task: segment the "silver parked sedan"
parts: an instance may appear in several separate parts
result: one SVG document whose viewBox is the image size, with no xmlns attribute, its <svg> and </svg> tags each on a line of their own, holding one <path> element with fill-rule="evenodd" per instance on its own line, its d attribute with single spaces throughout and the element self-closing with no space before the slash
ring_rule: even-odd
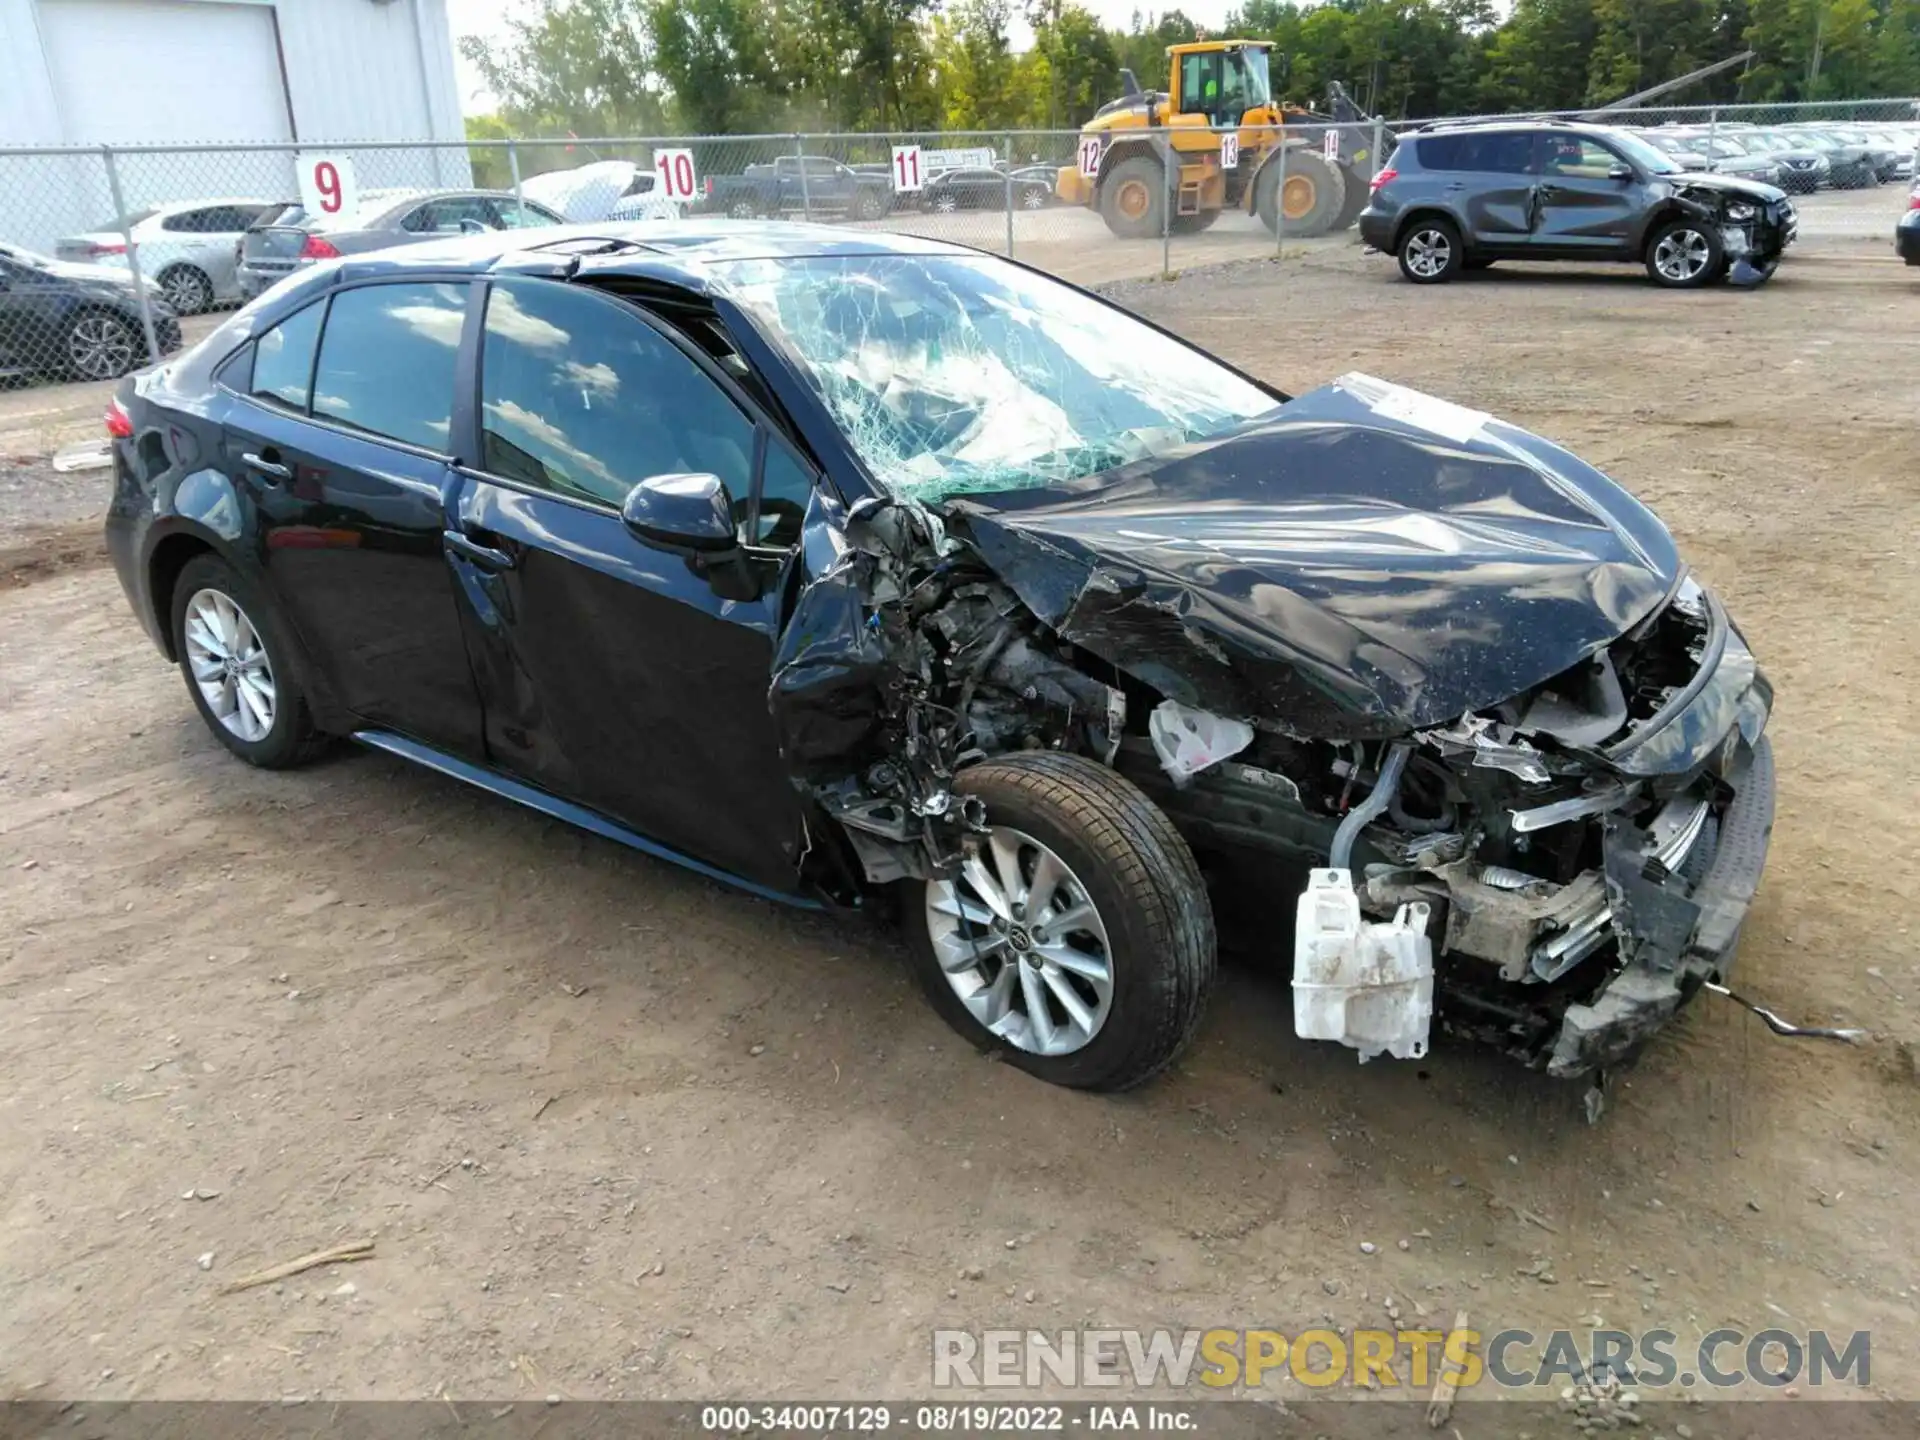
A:
<svg viewBox="0 0 1920 1440">
<path fill-rule="evenodd" d="M 279 212 L 284 207 L 267 199 L 254 198 L 185 200 L 109 219 L 95 230 L 56 241 L 55 254 L 60 261 L 126 267 L 129 235 L 137 252 L 141 275 L 148 285 L 159 290 L 172 310 L 187 316 L 242 298 L 237 272 L 237 249 L 243 233 L 263 218 Z"/>
<path fill-rule="evenodd" d="M 239 288 L 249 300 L 285 277 L 317 261 L 461 234 L 565 224 L 561 215 L 541 204 L 516 198 L 510 191 L 378 189 L 363 192 L 357 209 L 339 216 L 311 217 L 299 206 L 281 207 L 247 231 L 239 246 Z"/>
</svg>

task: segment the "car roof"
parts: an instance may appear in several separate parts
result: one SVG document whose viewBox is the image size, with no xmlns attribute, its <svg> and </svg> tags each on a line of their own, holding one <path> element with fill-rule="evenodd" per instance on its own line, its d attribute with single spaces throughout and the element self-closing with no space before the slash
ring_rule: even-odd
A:
<svg viewBox="0 0 1920 1440">
<path fill-rule="evenodd" d="M 1507 130 L 1544 130 L 1577 134 L 1615 135 L 1628 127 L 1622 126 L 1544 118 L 1516 117 L 1490 121 L 1440 121 L 1402 133 L 1404 138 L 1420 138 L 1443 134 L 1481 133 Z"/>
<path fill-rule="evenodd" d="M 751 222 L 714 218 L 673 221 L 603 221 L 431 241 L 351 259 L 344 264 L 350 279 L 419 270 L 485 273 L 500 269 L 521 272 L 540 270 L 543 261 L 555 271 L 603 278 L 625 274 L 667 280 L 698 291 L 725 291 L 726 286 L 710 267 L 739 260 L 901 255 L 972 257 L 981 253 L 963 246 L 903 234 L 794 222 Z M 597 253 L 591 242 L 603 242 Z"/>
</svg>

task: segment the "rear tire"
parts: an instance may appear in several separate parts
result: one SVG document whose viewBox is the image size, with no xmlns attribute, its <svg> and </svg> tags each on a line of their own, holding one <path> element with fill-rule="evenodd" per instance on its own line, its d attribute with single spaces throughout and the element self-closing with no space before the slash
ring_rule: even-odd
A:
<svg viewBox="0 0 1920 1440">
<path fill-rule="evenodd" d="M 1149 156 L 1134 156 L 1115 165 L 1101 182 L 1099 192 L 1099 210 L 1110 231 L 1119 238 L 1152 238 L 1161 235 L 1163 214 L 1166 203 L 1166 178 L 1160 162 Z"/>
<path fill-rule="evenodd" d="M 873 221 L 882 218 L 887 212 L 891 202 L 888 196 L 876 190 L 863 190 L 857 195 L 854 210 L 855 219 L 866 221 Z"/>
<path fill-rule="evenodd" d="M 1283 225 L 1286 237 L 1311 237 L 1329 232 L 1340 213 L 1346 196 L 1342 174 L 1315 152 L 1295 146 L 1286 153 L 1286 193 L 1283 206 L 1280 190 L 1280 165 L 1277 157 L 1265 165 L 1256 179 L 1255 210 L 1271 234 Z"/>
<path fill-rule="evenodd" d="M 1193 853 L 1167 816 L 1117 772 L 1078 756 L 1046 753 L 1009 756 L 975 765 L 956 776 L 955 789 L 983 800 L 992 835 L 979 841 L 961 876 L 905 884 L 904 908 L 913 968 L 938 1013 L 973 1044 L 1050 1083 L 1105 1092 L 1129 1088 L 1152 1078 L 1176 1058 L 1191 1040 L 1215 978 L 1216 946 L 1211 904 Z M 1012 913 L 1008 921 L 994 913 L 990 893 Z M 1038 1025 L 1029 1018 L 1035 1005 L 1044 1015 Z"/>
<path fill-rule="evenodd" d="M 238 757 L 259 768 L 278 769 L 302 764 L 329 743 L 314 725 L 286 627 L 272 601 L 242 579 L 227 562 L 210 553 L 196 556 L 181 569 L 173 587 L 169 617 L 174 649 L 192 701 L 216 739 Z"/>
<path fill-rule="evenodd" d="M 1445 284 L 1463 271 L 1466 259 L 1462 240 L 1458 230 L 1449 220 L 1435 216 L 1416 218 L 1402 233 L 1396 255 L 1403 276 L 1413 284 Z"/>
<path fill-rule="evenodd" d="M 215 299 L 211 280 L 202 272 L 191 265 L 177 265 L 163 272 L 158 278 L 163 297 L 179 316 L 197 315 L 211 308 Z"/>
</svg>

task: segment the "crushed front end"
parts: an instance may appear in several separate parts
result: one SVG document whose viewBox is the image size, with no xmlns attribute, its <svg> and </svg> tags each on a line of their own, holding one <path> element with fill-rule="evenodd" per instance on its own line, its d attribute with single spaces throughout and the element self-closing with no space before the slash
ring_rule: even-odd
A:
<svg viewBox="0 0 1920 1440">
<path fill-rule="evenodd" d="M 1797 238 L 1797 209 L 1782 190 L 1756 184 L 1737 190 L 1728 190 L 1722 185 L 1680 184 L 1675 191 L 1679 202 L 1714 227 L 1729 268 L 1729 277 L 1737 284 L 1757 284 L 1772 276 L 1786 248 Z"/>
</svg>

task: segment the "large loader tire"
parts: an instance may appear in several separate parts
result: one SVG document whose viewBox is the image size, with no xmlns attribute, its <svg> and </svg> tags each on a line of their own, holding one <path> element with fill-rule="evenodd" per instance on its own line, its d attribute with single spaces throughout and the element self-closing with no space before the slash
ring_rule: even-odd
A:
<svg viewBox="0 0 1920 1440">
<path fill-rule="evenodd" d="M 1261 172 L 1256 183 L 1255 209 L 1270 232 L 1277 232 L 1283 223 L 1285 236 L 1306 237 L 1328 233 L 1339 216 L 1346 195 L 1342 173 L 1313 151 L 1295 147 L 1286 153 L 1285 194 L 1281 196 L 1279 160 L 1275 158 Z"/>
<path fill-rule="evenodd" d="M 1161 235 L 1166 198 L 1166 177 L 1161 164 L 1154 157 L 1141 155 L 1123 161 L 1113 167 L 1099 184 L 1099 210 L 1111 233 L 1121 238 L 1152 238 Z"/>
<path fill-rule="evenodd" d="M 1354 225 L 1360 212 L 1366 207 L 1371 195 L 1371 176 L 1352 165 L 1343 163 L 1340 168 L 1344 191 L 1342 203 L 1331 229 L 1336 232 L 1346 230 Z"/>
</svg>

